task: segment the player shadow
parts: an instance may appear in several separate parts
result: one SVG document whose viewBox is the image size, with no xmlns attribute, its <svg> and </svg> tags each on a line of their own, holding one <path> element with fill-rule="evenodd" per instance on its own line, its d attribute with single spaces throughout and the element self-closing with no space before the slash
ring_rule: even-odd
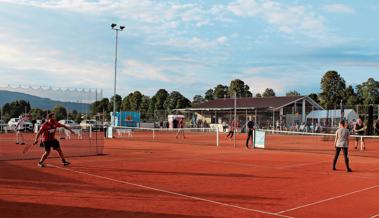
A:
<svg viewBox="0 0 379 218">
<path fill-rule="evenodd" d="M 24 189 L 28 189 L 45 191 L 49 191 L 51 190 L 67 192 L 67 191 L 76 192 L 94 191 L 94 184 L 79 179 L 75 179 L 78 174 L 72 174 L 70 173 L 65 176 L 61 176 L 56 174 L 55 172 L 62 172 L 61 170 L 53 167 L 39 168 L 35 165 L 35 168 L 25 167 L 9 163 L 6 161 L 2 161 L 0 167 L 0 187 L 7 188 L 11 190 L 20 188 Z M 97 192 L 114 193 L 115 189 L 103 187 Z M 117 190 L 121 191 L 128 190 L 126 187 L 121 187 Z M 146 191 L 146 194 L 151 193 L 155 193 L 152 191 Z"/>
<path fill-rule="evenodd" d="M 141 218 L 153 217 L 158 218 L 160 217 L 165 218 L 213 218 L 213 216 L 201 216 L 181 214 L 169 213 L 160 213 L 137 211 L 128 210 L 128 207 L 123 208 L 126 210 L 116 210 L 81 207 L 65 206 L 44 204 L 30 203 L 16 202 L 12 202 L 0 200 L 0 209 L 2 218 L 14 218 L 27 217 L 31 218 L 38 217 L 48 217 L 48 216 L 56 218 L 68 218 L 66 217 L 75 218 L 85 217 L 98 218 L 110 217 L 113 218 L 124 218 L 126 217 Z"/>
</svg>

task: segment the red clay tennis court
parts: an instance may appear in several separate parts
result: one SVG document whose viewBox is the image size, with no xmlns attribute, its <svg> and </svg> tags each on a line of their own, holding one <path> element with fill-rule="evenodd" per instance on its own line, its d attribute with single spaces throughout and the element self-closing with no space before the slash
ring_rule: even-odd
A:
<svg viewBox="0 0 379 218">
<path fill-rule="evenodd" d="M 237 148 L 233 148 L 233 142 L 224 140 L 225 135 L 220 135 L 219 147 L 215 146 L 213 135 L 204 136 L 188 133 L 185 139 L 177 139 L 170 134 L 152 139 L 137 140 L 138 133 L 126 138 L 100 140 L 82 139 L 61 140 L 62 147 L 69 156 L 79 156 L 68 158 L 73 163 L 68 167 L 62 167 L 58 158 L 47 159 L 48 168 L 37 168 L 38 157 L 43 151 L 36 146 L 25 160 L 0 160 L 0 209 L 2 218 L 17 217 L 100 217 L 263 217 L 379 217 L 379 168 L 377 151 L 375 147 L 379 145 L 374 141 L 367 145 L 367 151 L 350 149 L 352 173 L 346 173 L 342 155 L 335 171 L 330 170 L 333 156 L 332 142 L 328 140 L 300 139 L 294 136 L 267 135 L 268 149 L 244 149 L 244 135 L 237 135 Z M 12 141 L 13 135 L 6 136 L 1 135 L 1 152 L 5 155 L 18 155 L 23 148 Z M 104 143 L 103 155 L 90 155 L 95 150 L 101 148 L 97 143 Z M 77 152 L 76 148 L 88 147 L 92 148 L 96 146 L 87 156 L 85 152 Z M 280 148 L 281 143 L 292 146 Z M 31 140 L 31 135 L 26 137 Z"/>
</svg>

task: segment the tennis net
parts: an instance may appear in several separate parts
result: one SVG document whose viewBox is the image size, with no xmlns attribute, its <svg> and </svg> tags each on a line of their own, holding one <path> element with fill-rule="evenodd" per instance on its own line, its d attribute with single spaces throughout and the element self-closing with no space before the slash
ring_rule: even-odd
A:
<svg viewBox="0 0 379 218">
<path fill-rule="evenodd" d="M 91 156 L 103 154 L 104 144 L 104 133 L 99 131 L 83 131 L 80 129 L 74 129 L 74 134 L 70 134 L 70 132 L 62 130 L 58 130 L 56 134 L 56 138 L 60 141 L 61 147 L 66 157 Z M 35 137 L 35 133 L 28 131 L 21 131 L 23 139 L 25 140 L 21 141 L 20 137 L 20 144 L 16 144 L 16 133 L 13 129 L 5 131 L 0 131 L 0 160 L 10 160 L 33 159 L 40 158 L 45 149 L 38 144 L 33 146 L 27 153 L 23 154 L 24 148 L 29 145 L 33 143 Z M 58 157 L 57 152 L 52 151 L 50 155 L 52 157 Z M 26 144 L 21 144 L 23 141 Z"/>
<path fill-rule="evenodd" d="M 157 142 L 171 144 L 190 144 L 197 145 L 218 146 L 219 142 L 219 135 L 217 129 L 211 128 L 180 128 L 176 129 L 164 128 L 145 128 L 123 127 L 112 127 L 112 134 L 113 138 L 118 139 L 129 141 L 136 141 Z"/>
<path fill-rule="evenodd" d="M 261 130 L 265 132 L 266 137 L 265 144 L 265 148 L 269 150 L 279 150 L 296 151 L 303 152 L 326 153 L 333 153 L 335 149 L 333 146 L 334 145 L 335 135 L 333 134 L 314 133 L 298 132 L 293 132 L 273 130 Z M 350 135 L 349 144 L 350 154 L 364 156 L 379 157 L 379 136 L 366 136 Z"/>
</svg>

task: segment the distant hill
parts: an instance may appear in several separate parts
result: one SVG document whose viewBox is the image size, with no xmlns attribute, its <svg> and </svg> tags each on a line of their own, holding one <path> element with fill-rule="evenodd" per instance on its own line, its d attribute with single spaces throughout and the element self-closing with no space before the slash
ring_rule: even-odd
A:
<svg viewBox="0 0 379 218">
<path fill-rule="evenodd" d="M 28 101 L 31 105 L 32 108 L 38 108 L 46 110 L 51 110 L 52 109 L 57 105 L 62 105 L 66 108 L 71 111 L 76 110 L 76 111 L 84 113 L 84 112 L 88 112 L 90 108 L 90 104 L 81 103 L 65 102 L 55 101 L 47 98 L 43 98 L 23 93 L 15 92 L 0 90 L 0 106 L 17 100 L 23 100 Z"/>
</svg>

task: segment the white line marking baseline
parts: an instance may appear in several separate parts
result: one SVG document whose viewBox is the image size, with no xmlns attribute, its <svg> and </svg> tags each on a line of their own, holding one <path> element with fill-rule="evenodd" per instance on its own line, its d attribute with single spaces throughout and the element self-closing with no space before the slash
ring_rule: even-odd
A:
<svg viewBox="0 0 379 218">
<path fill-rule="evenodd" d="M 203 198 L 184 194 L 174 192 L 157 188 L 155 188 L 147 186 L 129 182 L 121 180 L 114 179 L 107 177 L 75 170 L 58 166 L 56 165 L 48 164 L 48 166 L 54 167 L 59 169 L 64 170 L 75 173 L 89 176 L 106 180 L 119 183 L 125 184 L 145 189 L 152 190 L 159 192 L 190 199 L 211 203 L 224 206 L 229 207 L 240 209 L 242 210 L 255 212 L 263 214 L 271 215 L 279 217 L 294 218 L 289 216 L 288 216 L 277 213 L 270 212 L 254 209 L 239 206 L 220 202 Z"/>
</svg>

